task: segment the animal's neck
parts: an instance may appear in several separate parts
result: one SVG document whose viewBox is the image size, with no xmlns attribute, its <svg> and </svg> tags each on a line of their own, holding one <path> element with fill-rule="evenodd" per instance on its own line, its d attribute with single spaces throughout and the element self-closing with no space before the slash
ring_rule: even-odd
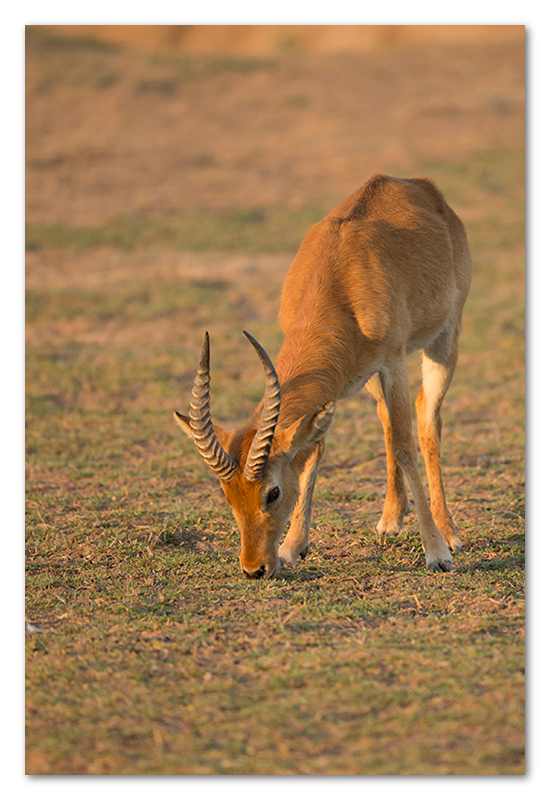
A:
<svg viewBox="0 0 550 800">
<path fill-rule="evenodd" d="M 280 420 L 283 425 L 288 425 L 300 417 L 331 401 L 337 400 L 347 379 L 349 355 L 349 346 L 345 346 L 338 332 L 325 326 L 316 330 L 308 325 L 294 328 L 287 333 L 276 362 L 276 369 L 281 387 L 281 403 Z"/>
</svg>

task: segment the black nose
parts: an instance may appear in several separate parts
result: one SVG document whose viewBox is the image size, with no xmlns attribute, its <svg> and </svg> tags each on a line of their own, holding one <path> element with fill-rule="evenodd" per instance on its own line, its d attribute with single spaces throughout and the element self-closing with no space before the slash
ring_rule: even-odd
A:
<svg viewBox="0 0 550 800">
<path fill-rule="evenodd" d="M 257 579 L 261 578 L 265 575 L 266 569 L 265 565 L 262 565 L 260 568 L 252 572 L 250 572 L 243 568 L 243 571 L 247 578 L 252 579 Z"/>
</svg>

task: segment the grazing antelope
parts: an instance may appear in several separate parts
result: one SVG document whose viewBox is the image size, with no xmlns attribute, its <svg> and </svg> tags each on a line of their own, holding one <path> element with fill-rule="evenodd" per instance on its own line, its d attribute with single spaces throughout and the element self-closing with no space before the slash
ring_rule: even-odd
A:
<svg viewBox="0 0 550 800">
<path fill-rule="evenodd" d="M 440 467 L 441 406 L 456 367 L 462 312 L 471 279 L 471 259 L 464 226 L 429 179 L 403 180 L 377 174 L 309 230 L 287 274 L 282 293 L 279 320 L 285 336 L 275 367 L 261 345 L 245 331 L 265 370 L 265 396 L 242 430 L 226 432 L 212 423 L 210 415 L 209 337 L 206 332 L 188 417 L 175 412 L 176 420 L 195 443 L 208 466 L 217 474 L 241 533 L 240 566 L 249 578 L 276 577 L 282 562 L 293 565 L 307 554 L 312 496 L 327 433 L 333 417 L 336 400 L 355 394 L 365 383 L 375 399 L 385 435 L 388 479 L 384 510 L 376 528 L 379 535 L 398 532 L 408 508 L 405 475 L 416 507 L 427 570 L 447 572 L 452 568 L 451 552 L 462 547 L 446 503 Z M 419 472 L 412 430 L 408 385 L 407 354 L 422 349 L 422 384 L 416 402 L 419 438 L 427 472 L 431 504 L 430 508 Z M 283 543 L 279 544 L 291 514 L 290 528 Z"/>
</svg>

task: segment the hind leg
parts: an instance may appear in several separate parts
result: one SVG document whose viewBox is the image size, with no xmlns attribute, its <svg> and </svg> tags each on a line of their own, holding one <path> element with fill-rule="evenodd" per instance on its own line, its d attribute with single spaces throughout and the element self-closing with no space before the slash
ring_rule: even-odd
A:
<svg viewBox="0 0 550 800">
<path fill-rule="evenodd" d="M 365 384 L 377 402 L 377 411 L 384 430 L 387 464 L 387 489 L 383 512 L 376 529 L 380 540 L 384 533 L 397 533 L 402 527 L 403 519 L 409 508 L 403 473 L 402 469 L 395 460 L 391 446 L 391 428 L 388 410 L 381 382 L 378 372 Z"/>
<path fill-rule="evenodd" d="M 420 444 L 426 467 L 429 489 L 431 511 L 436 524 L 451 550 L 456 551 L 462 547 L 452 518 L 447 506 L 442 478 L 440 449 L 442 424 L 441 415 L 441 407 L 454 373 L 458 356 L 458 337 L 460 326 L 452 333 L 445 332 L 423 352 L 422 369 L 422 385 L 416 401 L 417 420 Z"/>
<path fill-rule="evenodd" d="M 391 429 L 391 449 L 395 460 L 404 473 L 410 488 L 418 517 L 422 545 L 426 558 L 427 569 L 431 571 L 450 571 L 452 567 L 452 557 L 446 543 L 433 518 L 419 472 L 417 458 L 417 449 L 413 438 L 406 357 L 404 352 L 396 355 L 392 362 L 386 364 L 385 371 L 381 382 L 388 410 Z"/>
</svg>

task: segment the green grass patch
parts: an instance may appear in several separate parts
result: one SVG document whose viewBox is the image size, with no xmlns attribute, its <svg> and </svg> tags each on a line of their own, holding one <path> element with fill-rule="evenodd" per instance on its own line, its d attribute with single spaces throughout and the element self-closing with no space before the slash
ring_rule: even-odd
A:
<svg viewBox="0 0 550 800">
<path fill-rule="evenodd" d="M 25 30 L 25 42 L 27 51 L 34 53 L 61 52 L 80 53 L 87 51 L 95 53 L 113 53 L 119 50 L 118 45 L 95 38 L 82 36 L 58 36 L 45 26 L 37 25 L 26 25 Z"/>
<path fill-rule="evenodd" d="M 86 88 L 102 92 L 117 84 L 120 79 L 120 73 L 116 61 L 119 48 L 113 44 L 86 37 L 57 37 L 43 26 L 26 26 L 25 32 L 26 68 L 26 87 L 28 92 L 37 95 L 48 95 L 66 87 Z"/>
<path fill-rule="evenodd" d="M 226 294 L 227 284 L 222 281 L 196 281 L 152 285 L 130 294 L 123 294 L 110 291 L 96 292 L 69 290 L 47 295 L 39 291 L 28 291 L 26 297 L 26 319 L 29 323 L 41 321 L 87 319 L 101 321 L 117 320 L 121 322 L 144 322 L 166 317 L 189 314 L 197 318 L 197 309 L 212 304 L 217 304 L 222 298 L 227 301 Z"/>
<path fill-rule="evenodd" d="M 194 55 L 168 55 L 164 53 L 157 53 L 148 57 L 149 64 L 154 68 L 158 67 L 170 70 L 176 80 L 201 80 L 228 74 L 246 75 L 260 71 L 272 70 L 278 62 L 274 59 L 262 57 L 243 57 L 230 54 Z"/>
<path fill-rule="evenodd" d="M 47 250 L 81 252 L 94 247 L 109 246 L 125 251 L 154 246 L 160 246 L 199 252 L 214 250 L 248 253 L 252 254 L 295 251 L 301 243 L 305 231 L 323 215 L 318 209 L 308 208 L 292 211 L 282 208 L 250 207 L 246 208 L 207 212 L 176 218 L 171 217 L 148 219 L 133 217 L 118 217 L 98 226 L 74 228 L 61 224 L 31 224 L 26 226 L 26 250 L 32 252 Z"/>
<path fill-rule="evenodd" d="M 470 205 L 472 196 L 477 193 L 486 198 L 486 202 L 493 205 L 493 210 L 501 207 L 518 213 L 516 224 L 521 225 L 525 194 L 525 153 L 523 149 L 492 148 L 471 153 L 467 159 L 460 161 L 422 160 L 419 164 L 419 168 L 424 174 L 433 178 L 443 191 L 451 205 Z M 488 206 L 486 217 L 491 218 L 491 208 Z"/>
<path fill-rule="evenodd" d="M 120 45 L 84 36 L 58 36 L 44 26 L 26 26 L 25 43 L 28 66 L 27 75 L 27 90 L 37 95 L 52 94 L 70 86 L 102 91 L 107 90 L 123 79 L 122 58 L 125 65 L 131 64 L 132 85 L 134 95 L 151 94 L 169 99 L 177 95 L 179 89 L 184 83 L 208 81 L 227 75 L 236 77 L 273 69 L 277 62 L 271 58 L 233 56 L 229 54 L 189 55 L 158 53 L 142 53 Z"/>
</svg>

